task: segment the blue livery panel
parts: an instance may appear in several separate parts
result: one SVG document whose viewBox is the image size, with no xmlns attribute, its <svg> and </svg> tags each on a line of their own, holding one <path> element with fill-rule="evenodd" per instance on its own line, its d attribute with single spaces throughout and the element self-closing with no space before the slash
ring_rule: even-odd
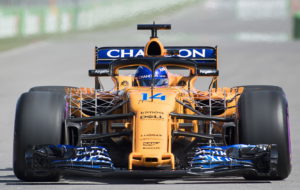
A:
<svg viewBox="0 0 300 190">
<path fill-rule="evenodd" d="M 127 58 L 140 58 L 144 57 L 144 47 L 107 47 L 97 48 L 96 46 L 96 64 L 108 64 L 114 60 L 118 59 Z M 200 47 L 167 47 L 164 49 L 169 50 L 178 50 L 180 54 L 176 55 L 167 55 L 164 57 L 176 57 L 189 59 L 194 61 L 198 63 L 207 63 L 216 62 L 217 57 L 217 53 L 216 48 L 212 47 L 204 47 L 198 46 Z"/>
</svg>

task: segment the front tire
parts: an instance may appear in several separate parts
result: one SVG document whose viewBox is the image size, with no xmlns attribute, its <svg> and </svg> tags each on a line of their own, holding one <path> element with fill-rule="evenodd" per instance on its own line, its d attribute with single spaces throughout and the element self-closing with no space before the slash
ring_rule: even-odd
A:
<svg viewBox="0 0 300 190">
<path fill-rule="evenodd" d="M 65 93 L 66 88 L 75 88 L 77 87 L 65 86 L 38 86 L 30 88 L 29 92 L 43 91 L 50 92 L 56 92 Z"/>
<path fill-rule="evenodd" d="M 255 174 L 248 174 L 244 176 L 247 179 L 257 179 L 280 180 L 285 179 L 290 174 L 291 168 L 291 162 L 290 155 L 291 151 L 290 146 L 288 114 L 288 104 L 284 92 L 280 87 L 272 86 L 245 86 L 238 105 L 239 109 L 239 141 L 243 144 L 276 144 L 278 151 L 278 161 L 277 174 L 264 177 L 260 177 Z"/>
<path fill-rule="evenodd" d="M 26 181 L 57 181 L 59 178 L 59 173 L 53 171 L 49 171 L 37 174 L 31 171 L 26 165 L 25 152 L 34 145 L 43 144 L 52 144 L 56 145 L 62 143 L 62 132 L 64 123 L 65 105 L 64 93 L 46 92 L 30 92 L 22 94 L 18 101 L 16 111 L 14 135 L 13 156 L 13 166 L 15 175 L 20 179 Z"/>
</svg>

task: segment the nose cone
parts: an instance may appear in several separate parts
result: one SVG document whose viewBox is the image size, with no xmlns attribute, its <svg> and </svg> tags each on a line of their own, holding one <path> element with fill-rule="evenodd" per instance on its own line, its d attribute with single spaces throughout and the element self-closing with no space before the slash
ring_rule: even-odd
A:
<svg viewBox="0 0 300 190">
<path fill-rule="evenodd" d="M 176 91 L 168 88 L 158 88 L 154 90 L 152 95 L 150 88 L 134 90 L 129 93 L 131 102 L 130 103 L 130 110 L 136 113 L 133 137 L 133 151 L 131 154 L 132 164 L 138 166 L 148 166 L 150 167 L 166 165 L 171 165 L 174 160 L 174 156 L 171 152 L 171 147 L 170 143 L 171 135 L 171 125 L 170 118 L 169 114 L 175 110 L 175 106 L 177 93 Z"/>
</svg>

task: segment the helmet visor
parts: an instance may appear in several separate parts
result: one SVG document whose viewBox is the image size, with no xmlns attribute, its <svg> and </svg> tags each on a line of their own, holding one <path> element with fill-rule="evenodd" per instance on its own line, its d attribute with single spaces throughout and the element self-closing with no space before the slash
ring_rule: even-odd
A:
<svg viewBox="0 0 300 190">
<path fill-rule="evenodd" d="M 154 86 L 167 86 L 168 84 L 168 80 L 167 78 L 163 79 L 158 79 L 154 78 L 153 81 L 154 79 L 153 83 L 154 81 Z M 140 79 L 139 81 L 138 79 L 139 86 L 151 86 L 151 84 L 152 80 L 150 79 Z"/>
</svg>

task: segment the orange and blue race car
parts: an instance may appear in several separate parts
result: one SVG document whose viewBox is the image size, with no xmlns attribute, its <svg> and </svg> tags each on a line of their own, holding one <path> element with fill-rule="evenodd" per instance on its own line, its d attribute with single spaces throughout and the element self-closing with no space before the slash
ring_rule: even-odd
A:
<svg viewBox="0 0 300 190">
<path fill-rule="evenodd" d="M 285 94 L 280 87 L 262 85 L 227 87 L 218 87 L 218 47 L 198 46 L 165 46 L 158 40 L 157 31 L 171 29 L 170 24 L 143 24 L 136 27 L 140 30 L 151 30 L 151 36 L 145 47 L 95 47 L 95 68 L 88 75 L 95 78 L 95 88 L 82 88 L 62 86 L 44 86 L 34 87 L 22 94 L 17 103 L 14 135 L 13 166 L 15 175 L 20 179 L 26 181 L 55 181 L 66 173 L 104 177 L 124 177 L 155 178 L 193 176 L 242 176 L 246 179 L 262 179 L 275 180 L 287 178 L 291 169 L 288 104 Z M 196 89 L 195 80 L 205 78 L 211 78 L 211 82 L 205 91 Z M 100 77 L 110 77 L 114 82 L 114 88 L 108 91 L 103 89 Z M 124 70 L 135 70 L 135 75 L 121 75 Z M 175 70 L 185 70 L 189 74 L 175 74 L 170 71 Z"/>
</svg>

